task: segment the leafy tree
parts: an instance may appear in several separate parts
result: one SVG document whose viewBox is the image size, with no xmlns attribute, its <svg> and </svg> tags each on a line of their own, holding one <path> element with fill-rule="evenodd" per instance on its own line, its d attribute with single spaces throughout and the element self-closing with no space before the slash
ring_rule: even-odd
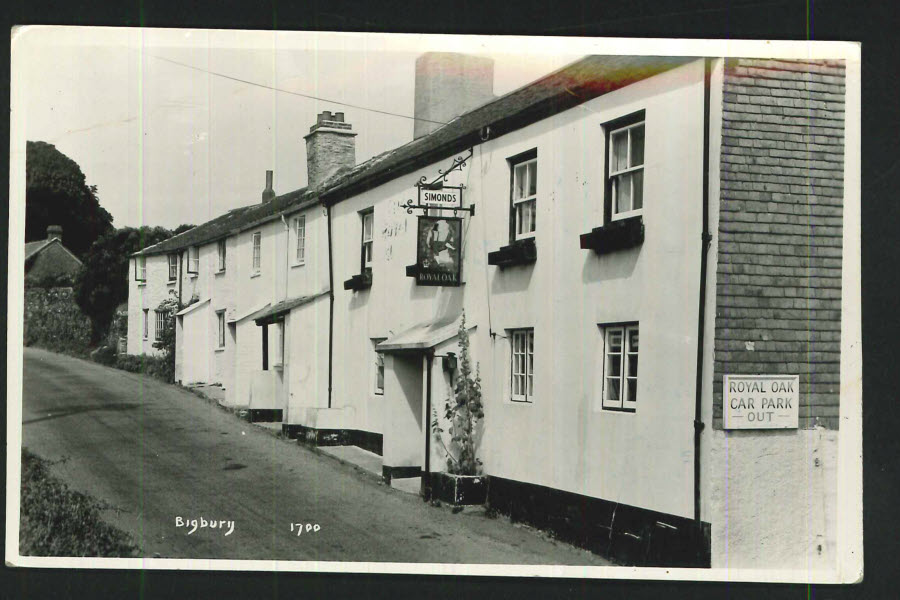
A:
<svg viewBox="0 0 900 600">
<path fill-rule="evenodd" d="M 479 368 L 477 364 L 473 373 L 471 362 L 469 338 L 465 323 L 465 314 L 463 313 L 458 335 L 460 354 L 458 366 L 459 371 L 452 394 L 446 400 L 444 410 L 444 418 L 449 424 L 450 443 L 449 447 L 444 442 L 436 408 L 432 408 L 432 432 L 435 439 L 443 449 L 447 459 L 447 468 L 449 473 L 460 475 L 477 475 L 482 462 L 476 457 L 476 431 L 478 424 L 484 416 Z"/>
<path fill-rule="evenodd" d="M 75 285 L 75 299 L 84 314 L 90 317 L 92 322 L 92 343 L 97 344 L 105 335 L 117 306 L 128 299 L 129 277 L 134 277 L 131 254 L 171 237 L 172 233 L 163 227 L 144 227 L 138 228 L 127 227 L 107 232 L 95 241 L 83 258 L 83 267 L 76 276 Z"/>
<path fill-rule="evenodd" d="M 96 239 L 112 228 L 112 216 L 99 204 L 96 186 L 87 185 L 84 175 L 77 163 L 46 142 L 28 142 L 26 149 L 26 242 L 45 239 L 47 227 L 51 225 L 61 225 L 64 230 L 64 244 L 80 259 Z"/>
<path fill-rule="evenodd" d="M 172 231 L 172 235 L 177 235 L 184 232 L 189 230 L 195 227 L 194 225 L 186 224 L 182 224 L 177 227 Z"/>
</svg>

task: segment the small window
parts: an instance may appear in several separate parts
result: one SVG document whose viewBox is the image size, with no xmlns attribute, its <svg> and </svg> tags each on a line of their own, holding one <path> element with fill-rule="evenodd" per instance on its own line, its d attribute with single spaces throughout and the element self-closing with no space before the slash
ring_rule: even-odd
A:
<svg viewBox="0 0 900 600">
<path fill-rule="evenodd" d="M 149 309 L 143 309 L 143 333 L 142 338 L 147 341 L 149 334 Z"/>
<path fill-rule="evenodd" d="M 254 232 L 252 238 L 252 274 L 259 274 L 261 271 L 261 232 Z"/>
<path fill-rule="evenodd" d="M 362 260 L 362 269 L 371 268 L 373 257 L 374 212 L 371 208 L 368 211 L 361 213 L 362 223 L 362 236 L 361 240 Z"/>
<path fill-rule="evenodd" d="M 216 312 L 217 318 L 217 348 L 221 349 L 225 347 L 225 310 L 221 310 Z"/>
<path fill-rule="evenodd" d="M 645 128 L 644 121 L 636 123 L 610 131 L 608 138 L 609 158 L 609 183 L 608 188 L 611 200 L 611 217 L 613 220 L 639 215 L 642 211 L 643 203 Z"/>
<path fill-rule="evenodd" d="M 534 343 L 534 329 L 518 329 L 510 331 L 511 353 L 511 400 L 517 402 L 525 402 L 529 403 L 533 401 Z"/>
<path fill-rule="evenodd" d="M 178 277 L 178 268 L 179 258 L 178 254 L 168 254 L 168 281 L 175 281 Z"/>
<path fill-rule="evenodd" d="M 135 277 L 136 281 L 142 282 L 146 282 L 147 276 L 147 261 L 146 256 L 141 256 L 136 258 L 135 265 Z"/>
<path fill-rule="evenodd" d="M 294 229 L 296 242 L 295 257 L 295 264 L 300 265 L 305 264 L 305 240 L 306 236 L 305 227 L 305 215 L 294 217 Z"/>
<path fill-rule="evenodd" d="M 190 274 L 195 274 L 199 273 L 199 247 L 195 246 L 191 246 L 188 251 L 188 265 L 187 272 Z"/>
<path fill-rule="evenodd" d="M 217 272 L 224 272 L 226 269 L 226 239 L 218 240 L 217 246 L 218 264 Z"/>
<path fill-rule="evenodd" d="M 537 158 L 536 151 L 530 151 L 524 155 L 510 160 L 512 173 L 511 208 L 512 232 L 513 240 L 524 239 L 534 237 L 536 228 L 537 174 Z"/>
<path fill-rule="evenodd" d="M 600 327 L 604 337 L 602 407 L 606 409 L 633 411 L 636 409 L 638 372 L 639 343 L 639 329 L 637 324 L 628 325 Z"/>
<path fill-rule="evenodd" d="M 373 338 L 372 343 L 374 359 L 374 369 L 373 392 L 377 395 L 384 395 L 384 354 L 376 350 L 377 345 L 387 338 Z"/>
<path fill-rule="evenodd" d="M 161 341 L 162 339 L 166 321 L 166 311 L 155 310 L 155 323 L 156 327 L 155 332 L 155 341 Z"/>
</svg>

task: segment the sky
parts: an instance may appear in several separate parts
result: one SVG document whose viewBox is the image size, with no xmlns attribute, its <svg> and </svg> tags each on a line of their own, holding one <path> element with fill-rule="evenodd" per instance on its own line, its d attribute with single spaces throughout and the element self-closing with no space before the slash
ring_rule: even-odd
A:
<svg viewBox="0 0 900 600">
<path fill-rule="evenodd" d="M 505 94 L 583 56 L 586 52 L 550 41 L 523 44 L 523 38 L 120 28 L 31 27 L 14 31 L 12 70 L 12 157 L 24 151 L 25 140 L 50 142 L 81 166 L 88 184 L 97 186 L 100 203 L 113 215 L 115 227 L 148 225 L 172 228 L 183 223 L 199 224 L 233 208 L 259 202 L 267 169 L 274 169 L 274 188 L 279 194 L 306 186 L 305 135 L 322 110 L 343 111 L 356 132 L 357 163 L 412 140 L 414 68 L 416 58 L 425 51 L 465 51 L 495 60 L 494 94 Z"/>
</svg>

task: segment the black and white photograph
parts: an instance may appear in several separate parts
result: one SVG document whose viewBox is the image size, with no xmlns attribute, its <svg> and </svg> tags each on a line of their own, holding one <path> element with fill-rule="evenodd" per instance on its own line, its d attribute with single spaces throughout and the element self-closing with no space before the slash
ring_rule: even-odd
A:
<svg viewBox="0 0 900 600">
<path fill-rule="evenodd" d="M 862 579 L 862 368 L 860 298 L 860 45 L 851 42 L 629 39 L 177 29 L 27 26 L 12 32 L 6 561 L 20 567 L 344 572 L 828 583 L 853 583 Z"/>
</svg>

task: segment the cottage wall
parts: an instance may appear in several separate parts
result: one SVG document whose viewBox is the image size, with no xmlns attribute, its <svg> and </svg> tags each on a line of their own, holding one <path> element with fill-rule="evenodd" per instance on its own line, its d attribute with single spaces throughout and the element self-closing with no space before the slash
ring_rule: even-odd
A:
<svg viewBox="0 0 900 600">
<path fill-rule="evenodd" d="M 155 336 L 156 327 L 154 311 L 161 302 L 169 297 L 169 292 L 173 290 L 177 295 L 177 282 L 168 282 L 168 260 L 166 255 L 154 255 L 146 257 L 147 273 L 146 282 L 135 281 L 135 260 L 132 258 L 129 269 L 128 324 L 127 353 L 137 355 L 144 354 L 160 356 L 161 352 L 153 347 Z M 143 339 L 143 309 L 149 309 L 149 326 L 147 339 Z"/>
</svg>

